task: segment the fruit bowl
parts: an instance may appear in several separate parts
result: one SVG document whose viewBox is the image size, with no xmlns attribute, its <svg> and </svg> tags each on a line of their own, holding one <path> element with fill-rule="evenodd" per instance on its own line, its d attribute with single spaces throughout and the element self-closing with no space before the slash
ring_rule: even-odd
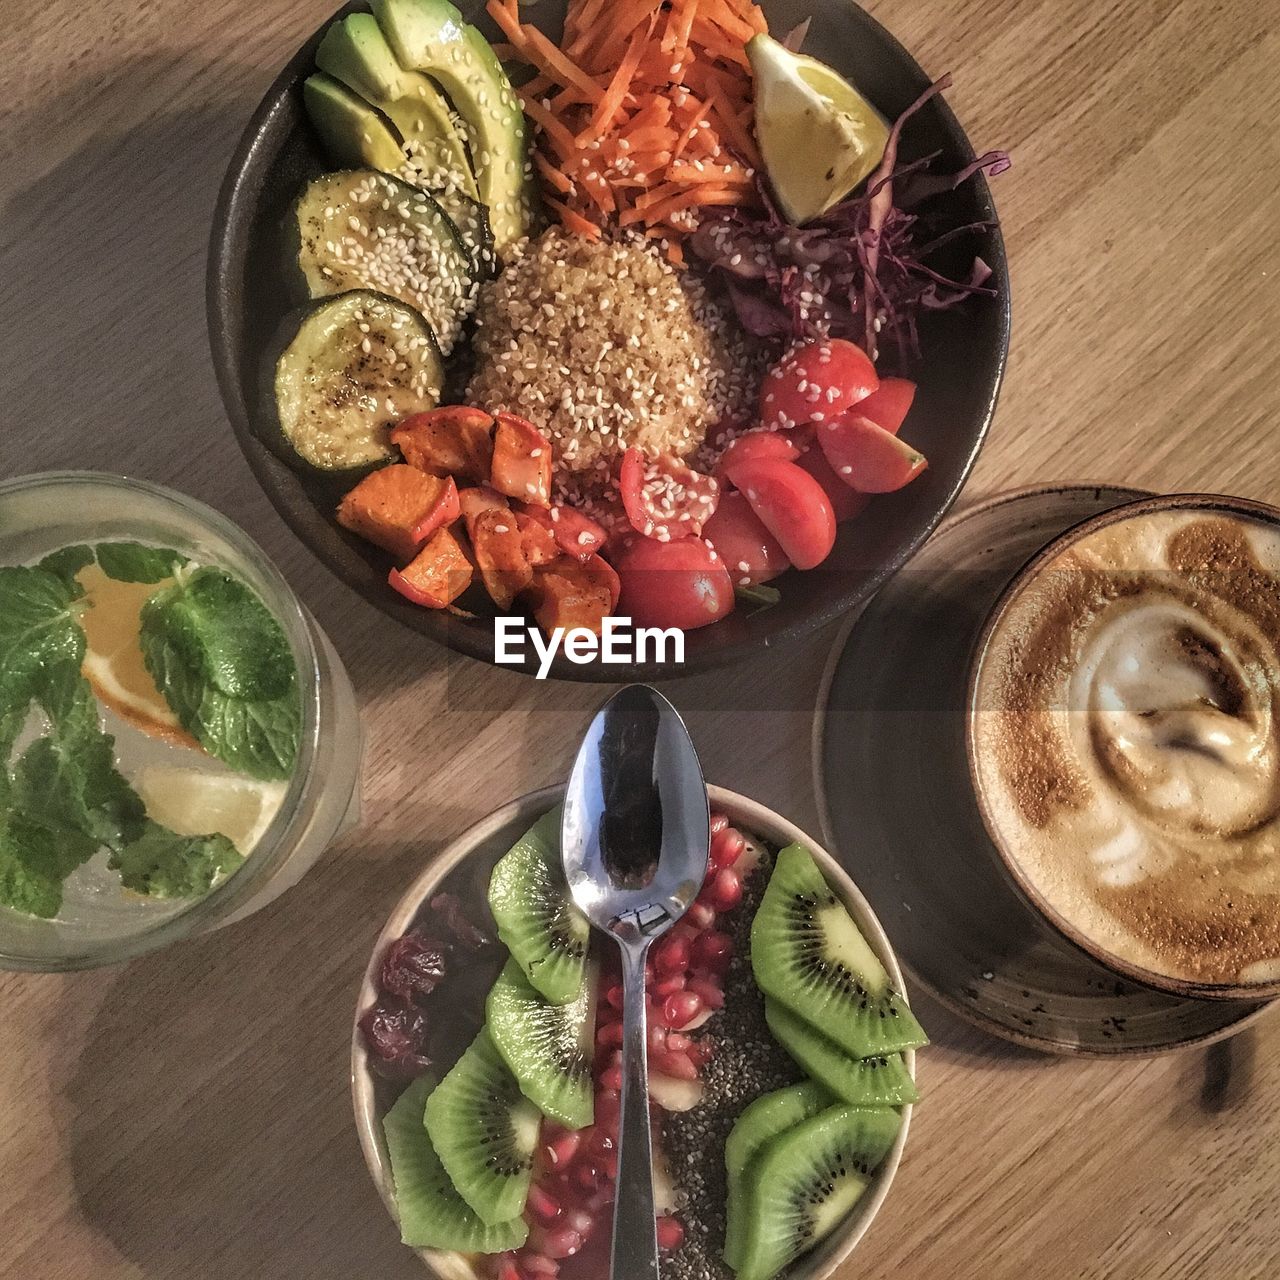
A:
<svg viewBox="0 0 1280 1280">
<path fill-rule="evenodd" d="M 214 215 L 208 273 L 209 330 L 216 373 L 231 424 L 254 473 L 282 517 L 326 566 L 385 615 L 452 649 L 489 663 L 495 659 L 492 619 L 418 607 L 388 588 L 386 555 L 337 526 L 333 511 L 349 482 L 310 470 L 287 455 L 271 405 L 272 364 L 293 307 L 301 302 L 295 268 L 282 247 L 291 204 L 304 184 L 326 167 L 303 109 L 301 83 L 311 70 L 323 28 L 304 44 L 267 92 L 235 150 Z M 933 208 L 948 225 L 992 224 L 971 246 L 991 267 L 998 297 L 923 317 L 920 336 L 923 358 L 911 372 L 920 385 L 912 415 L 913 441 L 930 459 L 929 471 L 901 492 L 878 497 L 873 512 L 841 526 L 833 553 L 818 571 L 790 571 L 777 582 L 782 599 L 766 609 L 737 611 L 711 626 L 688 632 L 683 666 L 661 661 L 578 664 L 558 653 L 549 671 L 556 677 L 593 681 L 653 680 L 727 664 L 768 646 L 794 641 L 863 602 L 917 550 L 952 504 L 968 477 L 991 420 L 1005 364 L 1010 329 L 1009 286 L 1003 245 L 987 183 L 981 176 L 935 199 Z M 851 0 L 765 0 L 763 7 L 772 30 L 783 33 L 809 16 L 813 18 L 805 48 L 853 79 L 886 117 L 895 118 L 927 87 L 930 79 L 897 41 Z M 935 97 L 909 121 L 902 138 L 904 160 L 938 152 L 940 168 L 956 171 L 975 159 L 968 138 L 946 103 Z M 549 32 L 557 34 L 564 17 L 564 0 L 545 0 L 527 13 Z M 460 5 L 488 37 L 498 36 L 476 0 Z M 526 644 L 523 670 L 536 671 L 538 661 Z M 963 274 L 968 263 L 938 262 Z"/>
<path fill-rule="evenodd" d="M 471 919 L 489 923 L 484 896 L 495 863 L 533 822 L 562 799 L 563 789 L 556 787 L 534 792 L 508 803 L 461 834 L 436 856 L 396 905 L 378 938 L 361 985 L 352 1040 L 352 1096 L 358 1135 L 369 1171 L 394 1222 L 396 1214 L 389 1160 L 382 1121 L 399 1089 L 373 1070 L 359 1024 L 360 1016 L 375 1002 L 381 958 L 387 945 L 407 932 L 425 912 L 426 905 L 439 891 L 454 893 Z M 708 787 L 713 809 L 723 810 L 733 824 L 777 847 L 798 841 L 808 847 L 831 886 L 890 975 L 895 989 L 902 990 L 902 975 L 887 938 L 865 899 L 836 861 L 807 834 L 765 806 L 723 788 Z M 787 1280 L 818 1280 L 831 1275 L 864 1235 L 886 1197 L 905 1145 L 913 1107 L 902 1107 L 902 1123 L 893 1145 L 873 1176 L 870 1185 L 842 1225 L 816 1249 L 786 1271 Z M 450 998 L 450 1018 L 463 1024 L 449 1037 L 456 1050 L 463 1047 L 483 1017 L 483 985 L 475 990 L 474 1011 L 467 1007 L 471 997 L 463 991 Z M 419 1252 L 429 1271 L 441 1280 L 477 1280 L 479 1273 L 463 1255 L 429 1250 Z M 903 1054 L 908 1071 L 915 1076 L 915 1055 L 910 1050 Z"/>
</svg>

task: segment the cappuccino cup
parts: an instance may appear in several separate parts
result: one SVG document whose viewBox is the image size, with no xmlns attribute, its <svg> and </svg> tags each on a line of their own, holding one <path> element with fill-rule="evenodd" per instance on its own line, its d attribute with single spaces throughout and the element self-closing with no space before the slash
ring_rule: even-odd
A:
<svg viewBox="0 0 1280 1280">
<path fill-rule="evenodd" d="M 968 762 L 978 806 L 1004 870 L 1035 909 L 1063 935 L 1118 975 L 1184 997 L 1255 999 L 1280 994 L 1280 509 L 1236 498 L 1193 494 L 1141 499 L 1070 528 L 1033 557 L 1007 587 L 984 624 L 970 668 L 966 716 Z"/>
</svg>

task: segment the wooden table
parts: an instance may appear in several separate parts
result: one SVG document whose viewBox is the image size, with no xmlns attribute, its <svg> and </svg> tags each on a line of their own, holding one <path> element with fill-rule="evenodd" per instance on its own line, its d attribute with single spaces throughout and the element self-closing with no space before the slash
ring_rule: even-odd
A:
<svg viewBox="0 0 1280 1280">
<path fill-rule="evenodd" d="M 500 800 L 560 778 L 600 688 L 544 685 L 454 658 L 385 622 L 317 565 L 274 516 L 235 447 L 215 390 L 204 337 L 203 269 L 210 208 L 234 139 L 275 71 L 333 0 L 10 2 L 0 35 L 0 240 L 4 475 L 67 465 L 122 470 L 176 485 L 231 514 L 276 557 L 345 657 L 363 703 L 368 741 L 365 820 L 297 889 L 247 924 L 113 971 L 66 977 L 0 976 L 0 1274 L 31 1280 L 411 1280 L 421 1271 L 398 1243 L 362 1167 L 346 1099 L 346 1043 L 359 972 L 390 903 L 433 851 Z M 967 496 L 1033 481 L 1104 478 L 1161 489 L 1212 488 L 1280 502 L 1274 390 L 1280 383 L 1280 150 L 1280 11 L 1272 0 L 912 0 L 871 5 L 933 72 L 958 72 L 951 100 L 978 144 L 1011 147 L 1016 167 L 996 185 L 1013 267 L 1015 336 L 1001 411 Z M 1280 1269 L 1280 1017 L 1217 1049 L 1145 1062 L 1074 1062 L 1015 1052 L 919 999 L 936 1044 L 922 1059 L 923 1101 L 894 1193 L 843 1278 L 1258 1280 Z M 673 682 L 668 691 L 688 714 L 711 779 L 750 793 L 817 831 L 810 762 L 811 719 L 830 634 L 730 672 Z"/>
</svg>

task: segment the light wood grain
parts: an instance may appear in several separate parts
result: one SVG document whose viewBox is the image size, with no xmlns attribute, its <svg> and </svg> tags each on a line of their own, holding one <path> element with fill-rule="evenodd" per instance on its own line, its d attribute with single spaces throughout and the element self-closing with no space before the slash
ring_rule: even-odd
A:
<svg viewBox="0 0 1280 1280">
<path fill-rule="evenodd" d="M 335 641 L 360 692 L 369 742 L 364 823 L 286 898 L 237 928 L 113 971 L 68 977 L 0 976 L 0 1274 L 31 1280 L 411 1280 L 421 1272 L 397 1242 L 360 1162 L 344 1080 L 349 1019 L 363 961 L 392 900 L 432 851 L 501 800 L 559 778 L 600 688 L 541 685 L 449 656 L 392 627 L 327 575 L 279 523 L 242 462 L 220 409 L 206 353 L 202 288 L 209 210 L 235 138 L 275 69 L 328 12 L 330 0 L 102 1 L 7 4 L 0 34 L 1 469 L 4 474 L 69 465 L 123 470 L 176 485 L 228 512 L 271 552 Z M 912 0 L 870 6 L 936 72 L 957 72 L 952 102 L 978 144 L 1010 146 L 1016 165 L 996 186 L 1013 269 L 1015 334 L 1004 398 L 968 496 L 1028 482 L 1095 477 L 1163 489 L 1217 489 L 1280 502 L 1275 388 L 1280 384 L 1280 149 L 1280 12 L 1273 0 Z M 1280 1270 L 1280 1020 L 1207 1052 L 1127 1064 L 1066 1062 L 1012 1051 L 919 999 L 936 1044 L 921 1058 L 922 1104 L 895 1191 L 843 1279 L 1262 1280 Z M 814 698 L 829 637 L 668 688 L 691 722 L 711 779 L 751 794 L 816 831 L 809 744 Z"/>
</svg>

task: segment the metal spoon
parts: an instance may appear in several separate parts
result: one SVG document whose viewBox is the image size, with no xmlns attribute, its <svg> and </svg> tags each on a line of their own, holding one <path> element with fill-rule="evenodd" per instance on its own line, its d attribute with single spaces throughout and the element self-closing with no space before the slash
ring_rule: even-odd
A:
<svg viewBox="0 0 1280 1280">
<path fill-rule="evenodd" d="M 592 924 L 615 938 L 621 950 L 624 999 L 623 1079 L 619 1159 L 612 1247 L 611 1280 L 657 1280 L 659 1273 L 653 1190 L 648 1094 L 645 962 L 650 945 L 682 917 L 703 884 L 708 864 L 710 836 L 709 804 L 701 768 L 685 725 L 670 702 L 649 686 L 633 685 L 614 694 L 595 716 L 580 747 L 568 784 L 562 819 L 562 860 L 573 899 Z"/>
</svg>

